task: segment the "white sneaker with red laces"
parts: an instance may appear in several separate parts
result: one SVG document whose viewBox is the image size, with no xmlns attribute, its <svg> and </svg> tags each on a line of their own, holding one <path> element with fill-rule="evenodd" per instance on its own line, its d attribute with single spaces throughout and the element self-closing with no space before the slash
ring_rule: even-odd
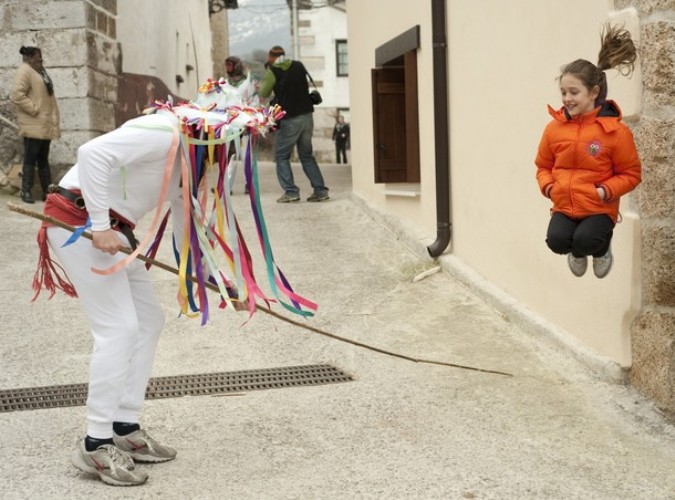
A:
<svg viewBox="0 0 675 500">
<path fill-rule="evenodd" d="M 168 461 L 174 459 L 177 454 L 176 450 L 167 446 L 162 445 L 152 438 L 143 430 L 140 429 L 126 435 L 113 434 L 114 445 L 127 454 L 135 461 L 156 463 Z"/>
<path fill-rule="evenodd" d="M 98 475 L 101 480 L 107 484 L 117 486 L 131 486 L 140 485 L 146 482 L 148 478 L 148 474 L 142 471 L 135 470 L 135 465 L 131 457 L 126 453 L 122 451 L 112 444 L 105 444 L 93 451 L 89 452 L 85 449 L 84 440 L 82 440 L 71 460 L 72 464 L 78 469 L 84 472 Z"/>
</svg>

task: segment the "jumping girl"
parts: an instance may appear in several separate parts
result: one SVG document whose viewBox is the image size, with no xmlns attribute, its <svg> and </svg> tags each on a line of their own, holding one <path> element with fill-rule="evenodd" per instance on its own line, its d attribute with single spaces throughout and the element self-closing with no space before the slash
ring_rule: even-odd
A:
<svg viewBox="0 0 675 500">
<path fill-rule="evenodd" d="M 619 201 L 621 196 L 633 190 L 641 182 L 641 167 L 631 131 L 621 120 L 621 110 L 615 102 L 607 99 L 607 82 L 604 70 L 615 68 L 628 76 L 633 72 L 636 50 L 629 32 L 622 28 L 608 26 L 603 30 L 597 66 L 586 60 L 579 59 L 563 66 L 559 80 L 563 107 L 555 112 L 549 105 L 548 109 L 553 119 L 546 127 L 540 142 L 536 159 L 537 179 L 541 193 L 552 200 L 553 205 L 546 240 L 548 247 L 557 254 L 567 254 L 570 270 L 577 277 L 583 276 L 588 266 L 588 256 L 593 256 L 593 270 L 596 277 L 603 278 L 610 272 L 613 260 L 611 249 L 613 230 L 619 216 Z"/>
</svg>

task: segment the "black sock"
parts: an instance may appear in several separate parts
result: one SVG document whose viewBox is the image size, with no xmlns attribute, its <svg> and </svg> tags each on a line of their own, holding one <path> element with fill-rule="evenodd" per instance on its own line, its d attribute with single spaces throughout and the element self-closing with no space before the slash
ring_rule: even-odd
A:
<svg viewBox="0 0 675 500">
<path fill-rule="evenodd" d="M 127 435 L 140 429 L 140 425 L 136 423 L 118 422 L 113 422 L 113 430 L 115 434 L 122 436 Z"/>
<path fill-rule="evenodd" d="M 105 439 L 93 438 L 87 435 L 84 440 L 85 446 L 86 451 L 91 452 L 97 449 L 101 446 L 107 444 L 113 444 L 113 438 Z"/>
</svg>

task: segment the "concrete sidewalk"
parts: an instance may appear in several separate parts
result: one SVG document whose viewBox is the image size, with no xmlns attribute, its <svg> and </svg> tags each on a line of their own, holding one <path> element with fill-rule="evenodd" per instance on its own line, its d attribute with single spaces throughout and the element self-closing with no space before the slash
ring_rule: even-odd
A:
<svg viewBox="0 0 675 500">
<path fill-rule="evenodd" d="M 205 328 L 198 321 L 176 317 L 175 278 L 160 269 L 152 271 L 167 314 L 167 326 L 159 347 L 154 377 L 329 363 L 353 376 L 353 382 L 320 386 L 253 391 L 225 397 L 201 396 L 147 401 L 143 424 L 155 437 L 177 448 L 178 459 L 164 464 L 140 465 L 151 475 L 147 484 L 134 488 L 111 487 L 75 470 L 68 459 L 85 430 L 85 409 L 81 407 L 0 413 L 0 499 L 162 498 L 171 499 L 675 499 L 675 428 L 633 389 L 595 379 L 575 358 L 533 338 L 444 270 L 415 282 L 412 278 L 435 266 L 426 255 L 403 245 L 397 233 L 377 221 L 352 198 L 349 167 L 334 165 L 322 166 L 332 201 L 316 204 L 304 202 L 311 191 L 299 167 L 294 167 L 304 201 L 282 206 L 274 202 L 280 194 L 272 164 L 261 164 L 263 204 L 276 260 L 298 293 L 319 303 L 318 315 L 306 321 L 308 325 L 403 355 L 508 372 L 512 377 L 403 360 L 333 340 L 260 313 L 244 324 L 246 316 L 216 309 Z M 31 282 L 37 254 L 35 235 L 39 222 L 7 210 L 6 202 L 20 203 L 19 198 L 0 197 L 0 256 L 4 271 L 0 291 L 1 356 L 0 389 L 86 383 L 91 340 L 77 301 L 61 295 L 31 303 Z M 260 257 L 243 193 L 243 179 L 236 195 L 242 225 L 254 256 Z M 159 258 L 170 263 L 168 243 L 164 243 Z"/>
</svg>

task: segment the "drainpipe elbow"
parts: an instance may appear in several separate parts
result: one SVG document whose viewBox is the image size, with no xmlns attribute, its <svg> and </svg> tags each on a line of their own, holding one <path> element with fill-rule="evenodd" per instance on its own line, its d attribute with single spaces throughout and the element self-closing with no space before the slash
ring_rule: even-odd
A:
<svg viewBox="0 0 675 500">
<path fill-rule="evenodd" d="M 449 223 L 439 223 L 437 229 L 437 240 L 427 247 L 428 254 L 433 258 L 440 256 L 447 247 L 451 239 L 451 229 Z"/>
</svg>

